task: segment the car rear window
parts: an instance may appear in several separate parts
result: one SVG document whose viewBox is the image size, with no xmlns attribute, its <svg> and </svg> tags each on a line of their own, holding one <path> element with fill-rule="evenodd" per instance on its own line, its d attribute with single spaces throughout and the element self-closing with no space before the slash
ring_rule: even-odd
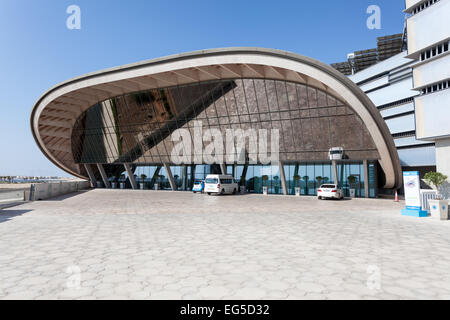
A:
<svg viewBox="0 0 450 320">
<path fill-rule="evenodd" d="M 218 183 L 218 179 L 216 178 L 208 178 L 210 179 L 206 179 L 206 183 L 211 184 L 216 184 Z"/>
<path fill-rule="evenodd" d="M 336 186 L 334 185 L 322 185 L 321 188 L 336 188 Z"/>
</svg>

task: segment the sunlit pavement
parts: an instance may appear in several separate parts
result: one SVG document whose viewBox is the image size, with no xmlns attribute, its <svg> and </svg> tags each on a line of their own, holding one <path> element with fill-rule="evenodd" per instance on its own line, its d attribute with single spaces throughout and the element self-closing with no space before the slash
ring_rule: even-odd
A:
<svg viewBox="0 0 450 320">
<path fill-rule="evenodd" d="M 391 200 L 359 199 L 340 201 L 320 201 L 312 197 L 247 195 L 229 196 L 211 196 L 181 192 L 114 190 L 95 190 L 46 201 L 33 202 L 0 211 L 0 299 L 260 299 L 450 299 L 450 222 L 400 216 L 403 203 L 395 203 Z"/>
</svg>

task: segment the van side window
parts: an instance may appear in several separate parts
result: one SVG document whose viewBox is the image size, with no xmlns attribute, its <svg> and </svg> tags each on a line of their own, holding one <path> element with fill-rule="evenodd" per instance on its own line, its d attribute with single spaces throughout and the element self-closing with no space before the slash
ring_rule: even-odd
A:
<svg viewBox="0 0 450 320">
<path fill-rule="evenodd" d="M 224 184 L 231 184 L 232 183 L 232 179 L 221 179 L 221 183 Z"/>
</svg>

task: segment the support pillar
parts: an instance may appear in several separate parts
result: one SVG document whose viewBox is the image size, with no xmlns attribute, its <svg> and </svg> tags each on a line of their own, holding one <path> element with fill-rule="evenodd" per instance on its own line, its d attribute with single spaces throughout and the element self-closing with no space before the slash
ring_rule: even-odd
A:
<svg viewBox="0 0 450 320">
<path fill-rule="evenodd" d="M 368 162 L 367 160 L 363 160 L 363 164 L 364 178 L 364 182 L 365 198 L 369 198 L 369 181 L 368 166 Z"/>
<path fill-rule="evenodd" d="M 96 181 L 95 176 L 91 167 L 89 164 L 84 164 L 84 166 L 88 174 L 89 178 L 91 182 L 92 187 L 95 188 L 96 186 Z"/>
<path fill-rule="evenodd" d="M 125 169 L 128 175 L 133 190 L 137 189 L 137 184 L 135 179 L 134 174 L 129 164 L 124 164 Z"/>
<path fill-rule="evenodd" d="M 246 175 L 248 170 L 248 166 L 247 162 L 244 166 L 241 177 L 240 178 L 240 185 L 244 187 L 246 186 Z"/>
<path fill-rule="evenodd" d="M 150 183 L 150 189 L 153 189 L 154 188 L 154 184 L 158 181 L 158 176 L 161 169 L 161 166 L 158 166 L 154 173 Z"/>
<path fill-rule="evenodd" d="M 167 173 L 169 181 L 172 191 L 176 191 L 177 189 L 172 173 L 169 164 L 165 163 L 164 163 L 164 167 Z"/>
<path fill-rule="evenodd" d="M 103 165 L 98 163 L 97 162 L 97 167 L 100 173 L 104 183 L 106 189 L 107 188 L 111 188 L 111 186 L 105 171 Z"/>
<path fill-rule="evenodd" d="M 190 182 L 191 187 L 193 187 L 195 179 L 195 171 L 196 165 L 191 165 L 191 175 L 190 179 L 191 183 Z"/>
<path fill-rule="evenodd" d="M 288 195 L 288 192 L 286 180 L 284 167 L 284 163 L 281 161 L 279 161 L 279 165 L 280 177 L 282 185 L 283 193 L 284 195 Z"/>
<path fill-rule="evenodd" d="M 227 173 L 226 165 L 224 164 L 220 164 L 220 168 L 221 168 L 222 175 L 226 175 Z"/>
<path fill-rule="evenodd" d="M 187 169 L 187 165 L 184 165 L 182 171 L 182 190 L 185 191 L 187 190 L 188 181 L 187 181 L 188 179 L 187 174 L 188 170 Z"/>
<path fill-rule="evenodd" d="M 334 179 L 334 183 L 338 186 L 339 186 L 339 180 L 338 175 L 337 162 L 336 160 L 332 160 L 332 167 Z"/>
</svg>

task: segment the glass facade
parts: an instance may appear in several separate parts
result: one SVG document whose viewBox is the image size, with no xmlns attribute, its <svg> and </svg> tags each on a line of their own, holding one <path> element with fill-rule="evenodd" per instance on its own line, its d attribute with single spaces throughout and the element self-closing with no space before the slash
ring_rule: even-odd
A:
<svg viewBox="0 0 450 320">
<path fill-rule="evenodd" d="M 163 165 L 152 166 L 140 165 L 135 168 L 134 173 L 136 177 L 136 182 L 140 184 L 144 183 L 144 189 L 154 189 L 154 185 L 158 183 L 158 188 L 162 190 L 171 190 L 171 188 L 167 173 Z"/>
<path fill-rule="evenodd" d="M 180 166 L 171 165 L 170 168 L 177 190 L 182 191 L 188 191 L 192 190 L 194 180 L 204 180 L 208 174 L 221 174 L 220 165 L 178 165 Z M 160 190 L 171 190 L 171 187 L 168 174 L 162 163 L 158 165 L 138 165 L 134 168 L 134 173 L 135 179 L 138 184 L 144 184 L 144 189 L 154 189 L 156 183 Z M 109 178 L 110 182 L 124 182 L 127 189 L 131 188 L 131 184 L 129 183 L 128 176 L 123 166 L 118 178 L 113 176 Z"/>
<path fill-rule="evenodd" d="M 295 188 L 299 186 L 301 190 L 301 194 L 306 195 L 316 195 L 318 187 L 322 184 L 327 183 L 334 183 L 334 178 L 332 172 L 332 168 L 331 163 L 305 164 L 296 163 L 294 164 L 285 165 L 285 171 L 288 190 L 288 194 L 295 195 Z"/>
<path fill-rule="evenodd" d="M 225 136 L 226 129 L 279 129 L 279 159 L 285 163 L 284 167 L 288 194 L 295 194 L 295 186 L 300 187 L 303 195 L 315 195 L 321 183 L 334 182 L 331 164 L 327 157 L 330 147 L 343 147 L 347 157 L 338 169 L 340 181 L 348 197 L 350 188 L 355 188 L 357 196 L 364 197 L 364 177 L 363 160 L 375 160 L 379 158 L 378 152 L 363 122 L 350 107 L 325 91 L 302 84 L 270 79 L 231 79 L 196 83 L 122 95 L 99 103 L 86 110 L 76 121 L 72 133 L 72 154 L 77 164 L 102 164 L 111 182 L 123 183 L 126 188 L 132 188 L 123 164 L 130 164 L 137 183 L 145 185 L 145 189 L 153 189 L 156 183 L 160 189 L 171 189 L 169 177 L 162 163 L 167 163 L 170 167 L 177 190 L 191 190 L 194 179 L 203 179 L 210 173 L 222 173 L 218 164 L 209 165 L 189 163 L 184 165 L 173 165 L 170 158 L 174 144 L 171 140 L 171 133 L 179 128 L 185 128 L 194 137 L 194 120 L 201 121 L 202 129 L 217 129 Z M 227 165 L 227 173 L 233 175 L 248 192 L 261 193 L 265 185 L 271 194 L 284 194 L 279 166 L 253 164 L 241 165 Z M 369 197 L 376 197 L 376 166 L 369 161 Z M 351 187 L 348 181 L 349 175 L 357 178 Z M 246 144 L 246 159 L 253 155 Z"/>
<path fill-rule="evenodd" d="M 178 128 L 187 128 L 193 137 L 194 120 L 200 120 L 204 129 L 219 129 L 225 137 L 225 129 L 278 129 L 280 135 L 279 148 L 281 161 L 305 161 L 318 162 L 327 160 L 329 147 L 343 146 L 349 158 L 354 160 L 379 159 L 379 154 L 364 124 L 351 108 L 324 91 L 301 84 L 277 80 L 249 79 L 228 80 L 212 81 L 129 94 L 113 98 L 94 105 L 82 114 L 77 120 L 72 131 L 72 153 L 76 163 L 99 163 L 108 164 L 129 163 L 137 165 L 146 164 L 170 163 L 170 157 L 174 144 L 171 140 L 171 133 Z M 247 150 L 248 156 L 252 156 L 251 151 Z"/>
<path fill-rule="evenodd" d="M 239 181 L 241 186 L 245 186 L 246 191 L 252 193 L 262 193 L 265 185 L 268 189 L 268 193 L 273 194 L 283 194 L 280 171 L 279 166 L 263 165 L 237 165 L 233 167 L 233 175 L 236 180 Z"/>
<path fill-rule="evenodd" d="M 325 162 L 321 163 L 294 163 L 284 164 L 287 190 L 287 195 L 295 195 L 295 188 L 300 187 L 301 195 L 316 196 L 320 185 L 328 183 L 335 183 L 331 163 Z M 262 193 L 265 185 L 268 189 L 268 194 L 283 194 L 283 188 L 279 166 L 263 165 L 226 165 L 227 174 L 232 175 L 241 187 L 245 187 L 246 192 L 253 193 Z M 339 186 L 344 190 L 345 196 L 350 196 L 350 188 L 355 189 L 356 197 L 365 197 L 365 179 L 368 179 L 369 195 L 370 199 L 376 197 L 377 175 L 375 161 L 368 161 L 368 178 L 364 173 L 364 167 L 362 162 L 338 163 Z M 220 165 L 181 165 L 179 166 L 170 166 L 175 185 L 178 191 L 191 191 L 194 180 L 204 180 L 208 174 L 221 174 Z M 153 189 L 156 183 L 160 190 L 171 190 L 168 174 L 162 164 L 160 165 L 137 165 L 134 171 L 135 180 L 139 184 L 144 184 L 144 189 Z M 116 188 L 123 182 L 126 189 L 131 189 L 131 185 L 124 167 L 118 175 L 109 177 L 110 182 L 117 182 Z M 355 182 L 349 183 L 349 176 L 356 177 Z"/>
</svg>

